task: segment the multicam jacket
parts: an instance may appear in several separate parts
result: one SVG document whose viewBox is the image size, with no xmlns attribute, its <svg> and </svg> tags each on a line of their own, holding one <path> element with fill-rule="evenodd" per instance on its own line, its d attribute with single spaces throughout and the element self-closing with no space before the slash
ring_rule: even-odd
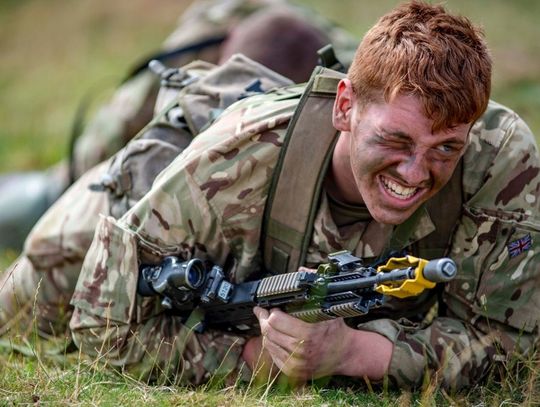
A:
<svg viewBox="0 0 540 407">
<path fill-rule="evenodd" d="M 288 123 L 295 109 L 302 89 L 298 86 L 238 102 L 204 132 L 159 176 L 150 192 L 120 220 L 102 217 L 87 256 L 72 300 L 75 310 L 70 326 L 77 345 L 86 353 L 103 356 L 111 363 L 145 375 L 163 373 L 181 382 L 198 383 L 241 368 L 240 356 L 244 338 L 213 331 L 200 334 L 190 331 L 179 317 L 168 314 L 156 298 L 142 298 L 136 294 L 139 264 L 158 263 L 163 256 L 172 254 L 187 258 L 196 256 L 221 265 L 227 264 L 230 279 L 239 282 L 261 274 L 260 240 L 262 218 L 269 186 Z M 427 369 L 445 386 L 458 387 L 469 385 L 484 376 L 493 363 L 504 360 L 513 352 L 528 352 L 538 332 L 540 297 L 536 293 L 540 285 L 540 221 L 539 216 L 540 160 L 532 133 L 516 114 L 492 102 L 487 111 L 471 130 L 469 147 L 464 157 L 462 186 L 464 198 L 460 219 L 447 249 L 460 268 L 457 278 L 446 286 L 440 297 L 439 316 L 425 323 L 396 318 L 409 308 L 421 309 L 426 299 L 393 303 L 390 315 L 373 314 L 373 320 L 357 324 L 357 329 L 379 332 L 395 344 L 388 374 L 391 380 L 401 387 L 421 384 Z M 339 229 L 333 221 L 326 195 L 322 192 L 307 258 L 307 266 L 323 263 L 328 253 L 347 248 L 359 257 L 378 257 L 400 229 L 367 221 Z M 428 212 L 420 209 L 401 244 L 406 248 L 437 233 Z"/>
</svg>

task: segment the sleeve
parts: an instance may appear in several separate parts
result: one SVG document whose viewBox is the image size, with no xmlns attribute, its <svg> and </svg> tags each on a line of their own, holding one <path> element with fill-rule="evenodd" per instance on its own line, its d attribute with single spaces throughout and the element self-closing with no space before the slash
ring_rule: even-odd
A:
<svg viewBox="0 0 540 407">
<path fill-rule="evenodd" d="M 189 182 L 189 175 L 180 170 L 153 187 L 151 191 L 121 219 L 116 221 L 111 217 L 103 217 L 97 227 L 92 245 L 87 255 L 71 302 L 74 307 L 74 313 L 69 325 L 75 342 L 82 352 L 107 361 L 111 365 L 120 367 L 141 378 L 153 380 L 163 378 L 184 384 L 197 384 L 207 381 L 212 377 L 234 377 L 241 368 L 241 356 L 244 338 L 208 330 L 203 333 L 193 332 L 180 317 L 168 313 L 161 305 L 158 297 L 142 297 L 137 294 L 138 271 L 140 262 L 155 262 L 164 255 L 173 254 L 188 258 L 192 256 L 222 260 L 219 256 L 227 256 L 227 244 L 210 208 L 194 182 Z M 181 176 L 186 182 L 177 182 Z"/>
<path fill-rule="evenodd" d="M 394 343 L 394 350 L 388 372 L 388 377 L 400 387 L 414 387 L 423 384 L 427 371 L 431 379 L 447 388 L 457 388 L 469 386 L 484 377 L 495 364 L 531 353 L 537 340 L 540 315 L 540 205 L 539 201 L 540 181 L 540 161 L 534 137 L 523 121 L 513 114 L 503 127 L 496 130 L 487 126 L 481 135 L 494 149 L 491 162 L 480 175 L 479 187 L 465 204 L 463 213 L 452 240 L 451 255 L 458 265 L 459 272 L 455 280 L 445 286 L 440 308 L 445 310 L 444 315 L 437 317 L 427 326 L 386 319 L 371 321 L 358 327 L 382 334 Z M 475 151 L 476 163 L 481 162 L 483 158 L 478 159 L 482 151 Z M 478 177 L 478 173 L 469 173 L 470 178 Z"/>
</svg>

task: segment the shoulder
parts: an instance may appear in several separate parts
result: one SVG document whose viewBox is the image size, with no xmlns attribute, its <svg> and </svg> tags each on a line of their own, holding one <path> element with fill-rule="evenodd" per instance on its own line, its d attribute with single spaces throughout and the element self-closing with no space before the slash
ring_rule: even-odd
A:
<svg viewBox="0 0 540 407">
<path fill-rule="evenodd" d="M 286 88 L 266 94 L 253 96 L 239 101 L 226 109 L 214 123 L 195 138 L 190 145 L 176 161 L 189 166 L 188 171 L 197 178 L 203 179 L 211 174 L 217 166 L 222 166 L 226 162 L 226 167 L 259 155 L 273 154 L 282 146 L 284 132 L 296 109 L 301 92 L 296 87 L 292 89 Z"/>
<path fill-rule="evenodd" d="M 208 202 L 219 218 L 228 212 L 225 208 L 231 203 L 241 199 L 245 206 L 252 199 L 261 200 L 267 184 L 271 178 L 277 157 L 282 146 L 288 124 L 295 111 L 301 93 L 297 88 L 273 92 L 244 99 L 232 105 L 210 126 L 195 138 L 191 144 L 161 173 L 155 183 L 154 188 L 165 188 L 176 194 L 188 187 L 192 194 L 195 188 Z"/>
<path fill-rule="evenodd" d="M 515 195 L 525 194 L 529 190 L 533 191 L 539 185 L 540 161 L 537 145 L 533 134 L 524 121 L 512 110 L 491 100 L 485 113 L 473 126 L 470 132 L 470 139 L 469 146 L 464 156 L 464 174 L 463 185 L 466 196 L 473 197 L 483 191 L 490 190 L 498 194 L 498 200 L 510 201 Z"/>
<path fill-rule="evenodd" d="M 531 144 L 535 145 L 535 141 L 531 131 L 517 113 L 506 107 L 491 100 L 485 112 L 473 126 L 470 132 L 471 142 L 469 149 L 478 152 L 483 150 L 491 150 L 498 151 L 511 139 L 512 143 L 520 143 L 528 148 Z M 515 144 L 514 147 L 519 148 L 520 144 Z"/>
</svg>

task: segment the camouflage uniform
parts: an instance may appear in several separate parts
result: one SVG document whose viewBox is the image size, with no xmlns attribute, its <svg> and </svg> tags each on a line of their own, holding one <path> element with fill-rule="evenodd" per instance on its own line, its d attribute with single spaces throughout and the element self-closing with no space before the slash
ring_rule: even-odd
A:
<svg viewBox="0 0 540 407">
<path fill-rule="evenodd" d="M 288 123 L 297 105 L 299 87 L 263 96 L 257 96 L 235 104 L 212 126 L 200 135 L 157 179 L 151 191 L 118 221 L 110 217 L 102 217 L 83 267 L 72 301 L 75 310 L 70 325 L 74 339 L 83 352 L 106 358 L 110 363 L 144 375 L 165 374 L 181 382 L 200 383 L 212 376 L 237 371 L 242 363 L 240 357 L 244 338 L 210 331 L 200 334 L 190 331 L 179 319 L 166 313 L 157 298 L 143 298 L 135 294 L 140 263 L 156 263 L 165 255 L 173 254 L 186 258 L 196 256 L 218 264 L 232 264 L 228 276 L 236 283 L 251 278 L 261 270 L 260 238 L 262 218 L 272 174 Z M 492 102 L 487 111 L 471 130 L 469 147 L 463 161 L 462 187 L 465 198 L 457 228 L 447 248 L 460 267 L 458 277 L 443 289 L 440 315 L 427 325 L 396 318 L 412 308 L 411 301 L 392 302 L 393 319 L 373 314 L 373 320 L 361 323 L 356 328 L 378 332 L 395 344 L 388 374 L 391 380 L 399 386 L 420 385 L 427 367 L 444 386 L 459 387 L 469 385 L 482 377 L 494 362 L 503 360 L 514 351 L 523 352 L 530 350 L 538 329 L 540 298 L 536 293 L 540 280 L 540 221 L 539 217 L 540 161 L 534 139 L 529 129 L 513 112 Z M 428 213 L 422 208 L 405 224 L 395 228 L 367 221 L 340 228 L 334 223 L 325 192 L 321 196 L 306 264 L 312 266 L 323 262 L 329 253 L 346 248 L 361 258 L 379 256 L 400 233 L 400 247 L 414 250 L 415 244 L 438 233 Z M 416 301 L 413 311 L 417 312 L 434 294 Z"/>
<path fill-rule="evenodd" d="M 71 314 L 68 304 L 79 275 L 82 262 L 91 243 L 99 214 L 109 214 L 109 202 L 106 194 L 98 194 L 89 190 L 89 185 L 99 179 L 108 166 L 109 162 L 104 162 L 86 173 L 56 201 L 35 226 L 25 243 L 24 254 L 9 268 L 0 275 L 0 334 L 7 330 L 14 315 L 20 310 L 24 313 L 28 312 L 27 303 L 35 303 L 34 311 L 39 330 L 43 335 L 64 333 Z M 10 289 L 15 294 L 11 296 Z"/>
</svg>

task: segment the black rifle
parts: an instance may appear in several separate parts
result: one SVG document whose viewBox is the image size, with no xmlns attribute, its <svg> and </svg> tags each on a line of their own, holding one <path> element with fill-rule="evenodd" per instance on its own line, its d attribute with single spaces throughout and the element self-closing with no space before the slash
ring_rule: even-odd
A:
<svg viewBox="0 0 540 407">
<path fill-rule="evenodd" d="M 420 264 L 394 268 L 395 264 L 416 264 L 408 261 L 409 257 L 400 259 L 391 258 L 382 269 L 363 265 L 361 260 L 346 250 L 329 255 L 329 263 L 321 265 L 316 272 L 302 271 L 263 278 L 259 280 L 235 284 L 228 282 L 221 267 L 215 265 L 208 271 L 203 261 L 195 258 L 185 262 L 174 256 L 165 257 L 159 266 L 141 266 L 137 292 L 144 296 L 161 296 L 163 306 L 175 314 L 188 317 L 194 309 L 202 310 L 202 323 L 199 330 L 209 327 L 225 330 L 247 331 L 258 326 L 256 318 L 252 311 L 254 305 L 269 309 L 277 306 L 291 315 L 308 322 L 316 322 L 341 317 L 345 318 L 366 315 L 371 309 L 383 305 L 386 295 L 402 297 L 418 294 L 426 288 L 434 287 L 436 282 L 447 282 L 455 277 L 457 269 L 452 259 L 444 258 L 430 261 L 420 260 Z"/>
</svg>

